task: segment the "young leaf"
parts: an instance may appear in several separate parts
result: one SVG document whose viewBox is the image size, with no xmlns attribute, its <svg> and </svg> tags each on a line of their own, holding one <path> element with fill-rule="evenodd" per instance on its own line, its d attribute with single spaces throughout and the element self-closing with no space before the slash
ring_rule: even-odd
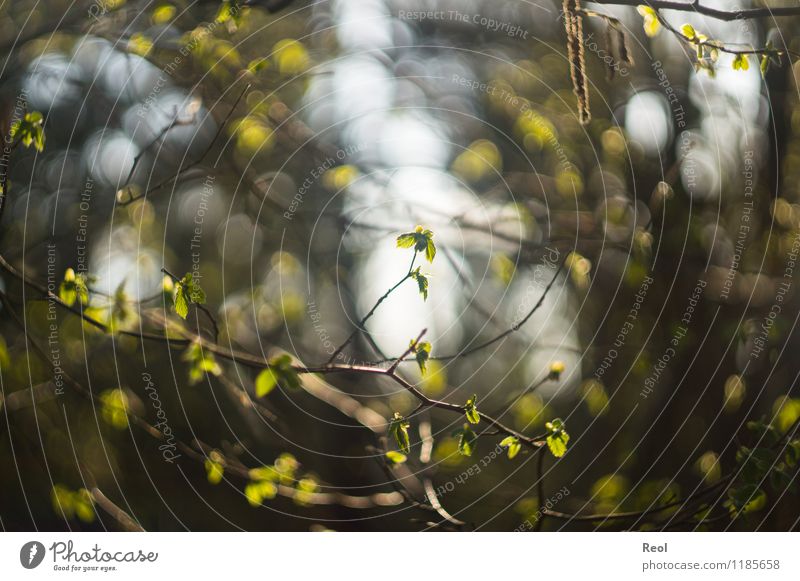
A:
<svg viewBox="0 0 800 581">
<path fill-rule="evenodd" d="M 649 6 L 641 5 L 636 8 L 644 21 L 643 27 L 648 37 L 654 37 L 659 33 L 661 26 L 656 10 Z"/>
<path fill-rule="evenodd" d="M 187 273 L 182 279 L 174 283 L 174 307 L 176 312 L 181 318 L 185 319 L 188 314 L 189 303 L 202 304 L 206 303 L 206 296 L 204 291 L 191 273 Z"/>
<path fill-rule="evenodd" d="M 554 457 L 559 458 L 563 456 L 567 450 L 567 444 L 570 438 L 568 433 L 564 429 L 564 424 L 562 420 L 558 419 L 555 419 L 550 422 L 547 422 L 545 426 L 548 431 L 548 434 L 546 440 L 548 447 Z"/>
<path fill-rule="evenodd" d="M 740 70 L 745 71 L 749 70 L 750 63 L 747 55 L 743 54 L 737 54 L 732 63 L 733 70 Z"/>
<path fill-rule="evenodd" d="M 76 278 L 76 274 L 72 268 L 68 268 L 65 272 L 63 280 L 59 288 L 59 297 L 66 305 L 71 307 L 76 302 L 77 294 L 75 290 L 76 284 L 75 282 Z"/>
<path fill-rule="evenodd" d="M 403 464 L 408 460 L 406 455 L 396 451 L 388 451 L 385 455 L 389 463 L 394 465 L 399 464 Z"/>
<path fill-rule="evenodd" d="M 275 357 L 269 361 L 268 369 L 274 377 L 277 384 L 286 389 L 297 389 L 301 387 L 301 381 L 297 371 L 293 368 L 291 355 L 284 354 Z M 268 379 L 264 378 L 265 382 Z"/>
<path fill-rule="evenodd" d="M 78 300 L 83 306 L 89 303 L 89 297 L 86 274 L 76 273 L 72 268 L 68 268 L 65 272 L 64 278 L 59 288 L 59 297 L 66 305 L 72 307 Z"/>
<path fill-rule="evenodd" d="M 102 392 L 99 397 L 101 405 L 101 414 L 104 420 L 116 429 L 126 429 L 129 424 L 128 413 L 129 399 L 126 393 L 121 389 L 110 389 Z"/>
<path fill-rule="evenodd" d="M 417 226 L 414 232 L 403 233 L 396 238 L 396 243 L 399 248 L 409 248 L 414 247 L 415 252 L 425 252 L 426 259 L 430 262 L 434 260 L 436 252 L 436 248 L 432 239 L 434 234 L 431 230 L 423 228 L 423 226 Z"/>
<path fill-rule="evenodd" d="M 424 375 L 427 370 L 427 362 L 430 358 L 431 346 L 430 342 L 419 342 L 414 345 L 412 340 L 415 351 L 415 358 L 422 374 Z"/>
<path fill-rule="evenodd" d="M 473 455 L 477 441 L 477 436 L 468 424 L 464 424 L 463 428 L 459 432 L 458 450 L 460 454 L 468 457 Z"/>
<path fill-rule="evenodd" d="M 465 414 L 467 419 L 469 423 L 474 424 L 478 424 L 480 421 L 480 415 L 476 407 L 477 395 L 473 395 L 470 399 L 467 400 L 465 407 Z"/>
<path fill-rule="evenodd" d="M 428 262 L 432 263 L 435 257 L 436 253 L 436 248 L 434 243 L 432 239 L 433 232 L 425 231 L 431 233 L 427 238 L 426 249 L 425 247 L 426 258 Z"/>
<path fill-rule="evenodd" d="M 394 438 L 398 446 L 403 453 L 408 454 L 410 453 L 410 441 L 408 431 L 410 425 L 401 414 L 395 412 L 389 428 L 389 432 Z"/>
<path fill-rule="evenodd" d="M 507 454 L 509 459 L 513 459 L 521 450 L 521 445 L 519 439 L 513 436 L 509 436 L 500 441 L 500 446 L 507 449 Z"/>
<path fill-rule="evenodd" d="M 419 266 L 415 271 L 413 271 L 411 276 L 416 280 L 420 294 L 422 295 L 424 300 L 427 300 L 428 296 L 429 281 L 427 277 L 420 272 Z"/>
<path fill-rule="evenodd" d="M 10 135 L 12 139 L 18 137 L 22 146 L 29 147 L 32 143 L 38 152 L 43 151 L 45 139 L 43 129 L 43 117 L 40 112 L 35 111 L 25 115 L 22 119 L 15 122 L 11 125 Z"/>
<path fill-rule="evenodd" d="M 184 319 L 188 316 L 189 304 L 189 300 L 185 291 L 184 286 L 180 284 L 176 284 L 174 294 L 174 305 L 175 311 L 180 317 Z"/>
<path fill-rule="evenodd" d="M 221 374 L 222 370 L 211 351 L 206 351 L 199 342 L 193 342 L 187 349 L 182 358 L 186 361 L 190 363 L 189 374 L 189 380 L 190 384 L 196 384 L 204 378 L 207 372 L 217 376 Z"/>
<path fill-rule="evenodd" d="M 255 391 L 257 397 L 263 397 L 272 391 L 277 384 L 278 378 L 271 368 L 265 368 L 258 375 L 255 382 Z"/>
<path fill-rule="evenodd" d="M 398 236 L 396 242 L 398 248 L 410 248 L 415 245 L 416 240 L 415 235 L 412 231 L 412 233 L 405 233 Z"/>
</svg>

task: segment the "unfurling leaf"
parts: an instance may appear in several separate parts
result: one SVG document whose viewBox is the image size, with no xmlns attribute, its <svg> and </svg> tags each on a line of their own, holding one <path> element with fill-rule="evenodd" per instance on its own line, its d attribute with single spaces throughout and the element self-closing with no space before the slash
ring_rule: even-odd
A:
<svg viewBox="0 0 800 581">
<path fill-rule="evenodd" d="M 408 454 L 410 453 L 410 440 L 408 432 L 410 425 L 401 414 L 395 412 L 392 420 L 390 423 L 389 432 L 394 438 L 398 446 L 403 453 Z"/>
<path fill-rule="evenodd" d="M 521 445 L 519 439 L 513 436 L 509 436 L 500 441 L 500 446 L 507 449 L 507 454 L 509 459 L 513 459 L 521 450 Z"/>
<path fill-rule="evenodd" d="M 429 280 L 425 275 L 421 274 L 419 267 L 413 271 L 411 275 L 414 280 L 416 280 L 420 294 L 422 295 L 424 300 L 427 300 L 428 296 Z"/>
<path fill-rule="evenodd" d="M 431 230 L 423 228 L 423 226 L 417 226 L 414 232 L 403 233 L 396 238 L 396 243 L 399 248 L 409 248 L 414 247 L 415 252 L 425 252 L 425 256 L 428 262 L 433 262 L 436 254 L 436 248 L 432 239 L 434 234 Z"/>
<path fill-rule="evenodd" d="M 477 395 L 473 395 L 470 399 L 467 400 L 465 407 L 465 414 L 467 419 L 469 423 L 474 424 L 478 424 L 480 421 L 480 415 L 477 409 L 476 405 L 477 399 Z"/>
<path fill-rule="evenodd" d="M 200 342 L 195 341 L 188 347 L 183 356 L 183 360 L 190 363 L 189 374 L 189 380 L 190 384 L 195 384 L 202 380 L 207 373 L 217 376 L 221 374 L 222 370 L 211 351 L 205 350 Z"/>
<path fill-rule="evenodd" d="M 287 354 L 274 357 L 270 360 L 267 367 L 259 373 L 256 379 L 255 386 L 256 396 L 261 397 L 266 395 L 278 385 L 285 389 L 297 389 L 301 387 L 301 381 L 299 375 L 292 365 L 292 360 L 291 356 Z"/>
<path fill-rule="evenodd" d="M 181 318 L 185 319 L 188 314 L 189 303 L 202 304 L 206 303 L 206 296 L 204 291 L 191 273 L 187 273 L 182 279 L 174 283 L 174 307 L 176 312 Z"/>
<path fill-rule="evenodd" d="M 65 272 L 63 280 L 59 288 L 59 298 L 69 307 L 73 306 L 77 301 L 82 305 L 88 304 L 89 300 L 88 284 L 89 277 L 82 273 L 76 273 L 72 268 L 68 268 Z"/>
<path fill-rule="evenodd" d="M 744 54 L 737 54 L 732 63 L 733 70 L 740 70 L 745 71 L 749 70 L 750 65 L 748 56 Z"/>
<path fill-rule="evenodd" d="M 33 144 L 37 151 L 42 152 L 44 148 L 45 138 L 43 128 L 43 115 L 37 111 L 25 114 L 23 118 L 14 122 L 11 126 L 10 132 L 10 136 L 13 140 L 18 138 L 20 143 L 27 148 Z"/>
<path fill-rule="evenodd" d="M 422 374 L 424 375 L 427 370 L 427 362 L 430 357 L 430 353 L 432 348 L 430 342 L 421 342 L 415 343 L 412 339 L 411 347 L 413 347 L 415 354 L 415 358 Z"/>
<path fill-rule="evenodd" d="M 472 456 L 476 446 L 477 440 L 477 436 L 471 428 L 469 424 L 464 424 L 463 428 L 457 432 L 459 437 L 458 444 L 458 450 L 460 454 L 467 457 Z"/>
<path fill-rule="evenodd" d="M 643 18 L 644 22 L 643 24 L 645 32 L 648 37 L 654 37 L 659 33 L 661 26 L 656 10 L 649 6 L 641 5 L 636 8 Z"/>
<path fill-rule="evenodd" d="M 545 428 L 549 431 L 546 440 L 548 447 L 554 457 L 559 458 L 563 456 L 567 450 L 567 444 L 570 438 L 569 434 L 565 431 L 563 421 L 560 419 L 555 419 L 545 424 Z"/>
</svg>

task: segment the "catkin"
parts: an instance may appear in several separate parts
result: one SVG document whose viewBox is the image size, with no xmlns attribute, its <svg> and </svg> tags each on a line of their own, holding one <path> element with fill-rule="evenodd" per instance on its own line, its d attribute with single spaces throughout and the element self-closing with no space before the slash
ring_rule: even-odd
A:
<svg viewBox="0 0 800 581">
<path fill-rule="evenodd" d="M 563 0 L 563 7 L 565 26 L 567 37 L 568 58 L 570 63 L 570 71 L 573 84 L 573 89 L 577 99 L 579 117 L 581 124 L 587 125 L 591 118 L 589 103 L 589 91 L 586 72 L 583 37 L 582 18 L 579 14 L 580 7 L 580 0 Z"/>
</svg>

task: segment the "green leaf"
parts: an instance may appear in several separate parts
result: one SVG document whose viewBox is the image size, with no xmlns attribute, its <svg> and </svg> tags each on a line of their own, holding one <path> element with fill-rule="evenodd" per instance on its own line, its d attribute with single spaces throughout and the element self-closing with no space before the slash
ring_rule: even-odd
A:
<svg viewBox="0 0 800 581">
<path fill-rule="evenodd" d="M 256 392 L 259 397 L 268 393 L 274 388 L 276 384 L 286 389 L 297 389 L 301 387 L 301 381 L 299 376 L 293 365 L 292 357 L 287 354 L 282 354 L 271 359 L 268 364 L 267 368 L 258 375 L 256 382 Z M 263 382 L 259 387 L 259 381 Z"/>
<path fill-rule="evenodd" d="M 467 457 L 472 456 L 476 446 L 477 440 L 477 436 L 468 424 L 464 424 L 464 427 L 459 431 L 458 450 L 460 454 Z"/>
<path fill-rule="evenodd" d="M 414 233 L 405 233 L 397 237 L 396 243 L 398 248 L 411 248 L 416 242 Z"/>
<path fill-rule="evenodd" d="M 185 320 L 188 314 L 189 300 L 185 291 L 184 286 L 180 284 L 175 284 L 174 305 L 176 313 Z"/>
<path fill-rule="evenodd" d="M 641 5 L 636 8 L 644 21 L 644 30 L 648 37 L 654 37 L 660 32 L 661 26 L 657 13 L 651 6 Z"/>
<path fill-rule="evenodd" d="M 410 248 L 413 246 L 416 252 L 425 252 L 426 259 L 430 262 L 434 260 L 436 253 L 436 248 L 432 239 L 434 235 L 432 231 L 421 226 L 417 226 L 414 232 L 403 233 L 396 238 L 396 243 L 399 248 Z"/>
<path fill-rule="evenodd" d="M 174 307 L 176 312 L 181 318 L 186 319 L 188 312 L 189 303 L 202 304 L 206 303 L 206 296 L 204 291 L 191 273 L 187 273 L 182 279 L 174 283 Z"/>
<path fill-rule="evenodd" d="M 559 458 L 563 456 L 567 450 L 567 444 L 570 438 L 569 434 L 565 431 L 563 421 L 560 419 L 555 419 L 545 424 L 548 434 L 546 440 L 548 447 L 554 457 Z"/>
<path fill-rule="evenodd" d="M 427 361 L 429 360 L 432 347 L 429 342 L 420 342 L 415 344 L 413 340 L 411 344 L 414 348 L 415 352 L 415 358 L 422 374 L 424 375 L 427 370 Z"/>
<path fill-rule="evenodd" d="M 277 384 L 278 378 L 271 368 L 266 368 L 261 371 L 257 377 L 255 383 L 255 390 L 257 397 L 263 397 L 272 391 Z"/>
<path fill-rule="evenodd" d="M 749 60 L 747 55 L 743 54 L 737 54 L 732 63 L 733 70 L 740 70 L 745 71 L 749 70 L 750 65 Z"/>
<path fill-rule="evenodd" d="M 121 430 L 127 429 L 129 424 L 128 415 L 129 399 L 127 394 L 121 389 L 109 389 L 100 393 L 99 398 L 101 405 L 101 415 L 106 422 L 115 428 Z"/>
<path fill-rule="evenodd" d="M 86 275 L 79 273 L 76 274 L 72 268 L 68 268 L 65 272 L 63 280 L 59 288 L 59 297 L 67 306 L 72 307 L 78 300 L 83 306 L 89 303 L 89 294 Z"/>
<path fill-rule="evenodd" d="M 436 253 L 436 248 L 434 243 L 432 239 L 432 231 L 428 238 L 425 251 L 426 253 L 426 258 L 428 262 L 432 263 L 435 257 Z M 425 232 L 430 232 L 429 230 Z"/>
<path fill-rule="evenodd" d="M 25 147 L 29 147 L 32 143 L 38 152 L 43 151 L 45 140 L 43 128 L 43 116 L 38 110 L 25 115 L 22 119 L 16 121 L 12 124 L 10 132 L 11 138 L 19 138 L 20 143 Z"/>
<path fill-rule="evenodd" d="M 411 276 L 416 280 L 420 294 L 422 295 L 424 300 L 427 300 L 428 296 L 429 280 L 425 275 L 421 274 L 419 266 L 415 271 L 413 271 Z"/>
<path fill-rule="evenodd" d="M 408 454 L 410 453 L 410 440 L 408 432 L 410 425 L 401 414 L 395 412 L 392 420 L 390 423 L 389 432 L 394 438 L 398 446 L 403 453 Z"/>
<path fill-rule="evenodd" d="M 681 29 L 682 34 L 689 40 L 694 40 L 696 36 L 696 32 L 693 26 L 687 23 L 682 26 Z"/>
<path fill-rule="evenodd" d="M 200 342 L 194 341 L 187 349 L 184 353 L 182 359 L 190 363 L 189 376 L 189 380 L 190 384 L 195 384 L 202 380 L 207 373 L 218 376 L 223 372 L 211 351 L 204 350 Z"/>
<path fill-rule="evenodd" d="M 509 459 L 513 459 L 521 450 L 521 444 L 518 438 L 513 436 L 509 436 L 500 441 L 500 446 L 507 449 L 507 454 Z"/>
<path fill-rule="evenodd" d="M 388 451 L 385 455 L 388 461 L 393 465 L 406 463 L 407 457 L 405 454 L 395 451 Z"/>
<path fill-rule="evenodd" d="M 762 75 L 766 75 L 768 73 L 771 61 L 769 54 L 763 54 L 760 60 L 760 68 Z"/>
<path fill-rule="evenodd" d="M 465 405 L 465 414 L 467 419 L 469 423 L 474 424 L 478 424 L 480 421 L 480 415 L 477 409 L 476 405 L 477 399 L 477 395 L 473 395 L 470 399 L 468 399 Z"/>
</svg>

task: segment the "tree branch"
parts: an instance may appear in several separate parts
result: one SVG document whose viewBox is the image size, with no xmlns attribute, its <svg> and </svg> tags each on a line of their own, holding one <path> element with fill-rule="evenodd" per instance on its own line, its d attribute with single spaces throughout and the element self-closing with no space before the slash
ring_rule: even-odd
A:
<svg viewBox="0 0 800 581">
<path fill-rule="evenodd" d="M 644 4 L 656 10 L 673 10 L 687 12 L 693 12 L 716 19 L 724 21 L 794 16 L 800 15 L 800 6 L 790 7 L 771 7 L 727 10 L 721 10 L 704 5 L 698 0 L 693 0 L 689 2 L 684 2 L 668 0 L 591 0 L 592 4 L 607 5 L 637 6 Z"/>
</svg>

